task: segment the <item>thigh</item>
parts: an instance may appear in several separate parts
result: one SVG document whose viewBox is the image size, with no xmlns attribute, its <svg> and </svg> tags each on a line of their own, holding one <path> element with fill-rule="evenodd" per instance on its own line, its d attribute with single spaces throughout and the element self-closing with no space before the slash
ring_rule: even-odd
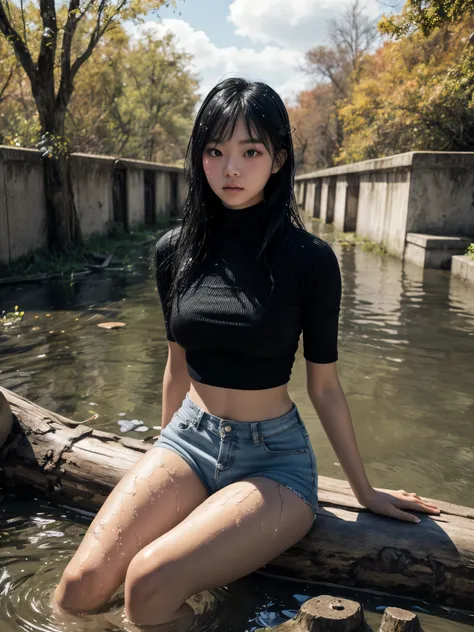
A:
<svg viewBox="0 0 474 632">
<path fill-rule="evenodd" d="M 183 601 L 197 592 L 222 586 L 260 568 L 300 540 L 310 530 L 313 523 L 313 513 L 311 507 L 289 489 L 267 478 L 253 477 L 229 485 L 213 494 L 193 511 L 187 518 L 167 533 L 144 548 L 131 565 L 142 578 L 148 577 L 150 592 L 160 569 L 165 569 L 170 590 L 174 594 L 178 593 Z"/>
<path fill-rule="evenodd" d="M 209 496 L 205 487 L 191 467 L 177 454 L 165 448 L 154 448 L 145 453 L 123 477 L 109 495 L 94 519 L 66 570 L 73 573 L 78 572 L 98 571 L 104 574 L 103 582 L 115 590 L 124 580 L 127 568 L 132 559 L 142 548 L 174 527 Z"/>
</svg>

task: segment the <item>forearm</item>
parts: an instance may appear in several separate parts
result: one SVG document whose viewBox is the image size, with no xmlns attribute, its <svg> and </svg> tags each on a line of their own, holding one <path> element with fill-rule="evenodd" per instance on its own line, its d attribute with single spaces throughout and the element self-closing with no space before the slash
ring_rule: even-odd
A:
<svg viewBox="0 0 474 632">
<path fill-rule="evenodd" d="M 162 417 L 161 421 L 162 429 L 168 424 L 176 411 L 180 408 L 184 398 L 190 387 L 190 380 L 188 372 L 185 368 L 178 370 L 172 370 L 169 360 L 165 368 L 163 379 L 162 404 Z"/>
<path fill-rule="evenodd" d="M 372 488 L 367 477 L 359 450 L 348 405 L 341 386 L 329 389 L 322 393 L 308 393 L 331 444 L 345 472 L 352 489 L 359 502 L 363 501 L 367 494 Z"/>
</svg>

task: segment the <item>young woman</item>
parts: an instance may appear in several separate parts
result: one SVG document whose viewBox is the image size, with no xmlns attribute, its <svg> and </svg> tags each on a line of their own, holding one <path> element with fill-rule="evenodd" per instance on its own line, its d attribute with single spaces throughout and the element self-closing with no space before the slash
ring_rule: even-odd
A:
<svg viewBox="0 0 474 632">
<path fill-rule="evenodd" d="M 402 509 L 439 513 L 414 493 L 377 491 L 369 485 L 359 453 L 347 404 L 337 374 L 337 336 L 341 289 L 340 269 L 332 249 L 322 240 L 305 231 L 298 214 L 293 191 L 294 155 L 288 114 L 280 97 L 266 84 L 231 77 L 213 88 L 200 107 L 191 135 L 186 160 L 188 191 L 180 227 L 165 234 L 158 242 L 156 252 L 156 279 L 165 317 L 168 357 L 163 380 L 162 432 L 156 444 L 126 474 L 103 505 L 63 575 L 55 594 L 56 604 L 72 611 L 96 610 L 125 580 L 125 615 L 131 623 L 153 624 L 171 620 L 191 611 L 186 599 L 200 591 L 222 586 L 261 567 L 301 539 L 312 527 L 317 511 L 317 473 L 315 456 L 304 424 L 287 388 L 301 331 L 307 370 L 307 391 L 359 502 L 376 513 L 417 523 L 418 518 Z"/>
</svg>

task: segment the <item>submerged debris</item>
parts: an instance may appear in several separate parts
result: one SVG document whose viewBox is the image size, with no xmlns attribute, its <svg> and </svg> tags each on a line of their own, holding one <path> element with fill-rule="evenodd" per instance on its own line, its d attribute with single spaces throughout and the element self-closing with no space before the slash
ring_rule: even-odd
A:
<svg viewBox="0 0 474 632">
<path fill-rule="evenodd" d="M 121 419 L 116 422 L 119 424 L 121 433 L 135 430 L 139 432 L 144 432 L 148 430 L 147 426 L 143 424 L 143 422 L 136 419 L 130 420 Z"/>
</svg>

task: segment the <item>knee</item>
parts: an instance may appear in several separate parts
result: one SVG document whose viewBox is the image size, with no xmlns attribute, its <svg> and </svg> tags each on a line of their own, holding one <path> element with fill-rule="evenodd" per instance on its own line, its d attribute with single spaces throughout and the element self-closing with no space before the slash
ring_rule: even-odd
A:
<svg viewBox="0 0 474 632">
<path fill-rule="evenodd" d="M 57 605 L 66 610 L 78 613 L 83 612 L 90 612 L 98 608 L 107 600 L 110 595 L 109 587 L 104 584 L 103 575 L 99 571 L 99 569 L 76 570 L 65 570 L 57 587 L 54 594 L 54 600 Z"/>
<path fill-rule="evenodd" d="M 173 564 L 165 561 L 161 564 L 154 561 L 152 570 L 147 568 L 148 564 L 143 560 L 141 553 L 138 553 L 132 560 L 128 567 L 125 579 L 124 594 L 126 606 L 130 612 L 139 612 L 153 605 L 154 608 L 160 608 L 160 605 L 164 605 L 175 601 L 174 596 L 178 602 L 181 597 L 176 594 L 177 585 L 174 577 Z"/>
</svg>

